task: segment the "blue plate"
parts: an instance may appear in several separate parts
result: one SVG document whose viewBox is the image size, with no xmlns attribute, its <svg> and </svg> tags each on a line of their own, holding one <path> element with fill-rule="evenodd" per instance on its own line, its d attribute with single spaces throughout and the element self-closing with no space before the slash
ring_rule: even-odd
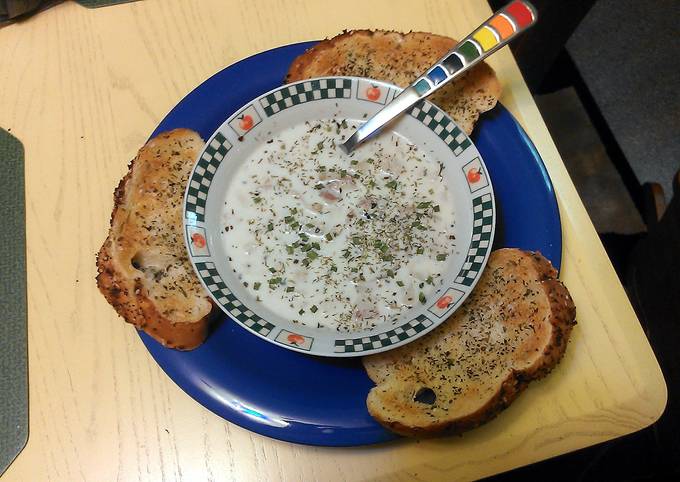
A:
<svg viewBox="0 0 680 482">
<path fill-rule="evenodd" d="M 240 426 L 266 436 L 297 443 L 332 446 L 348 446 L 381 443 L 397 437 L 372 420 L 365 406 L 366 395 L 373 385 L 363 369 L 360 360 L 319 358 L 290 351 L 261 340 L 225 317 L 216 326 L 205 343 L 193 351 L 183 352 L 165 348 L 144 333 L 139 333 L 150 353 L 167 374 L 188 394 L 211 411 Z M 499 106 L 483 115 L 472 137 L 483 157 L 493 181 L 498 212 L 494 246 L 539 250 L 559 269 L 561 258 L 561 228 L 557 203 L 549 177 L 535 148 L 522 129 L 505 108 Z M 166 117 L 152 134 L 180 127 L 192 128 L 207 139 L 229 115 L 248 101 L 281 84 L 292 60 L 316 42 L 307 42 L 276 48 L 245 59 L 212 76 L 184 98 Z"/>
</svg>

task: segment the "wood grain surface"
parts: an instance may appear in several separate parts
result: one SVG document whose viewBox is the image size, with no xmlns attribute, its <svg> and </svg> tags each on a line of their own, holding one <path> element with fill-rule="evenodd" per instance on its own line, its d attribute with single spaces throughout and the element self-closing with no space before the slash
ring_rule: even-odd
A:
<svg viewBox="0 0 680 482">
<path fill-rule="evenodd" d="M 346 28 L 414 29 L 461 37 L 491 13 L 484 0 L 411 2 L 386 0 L 330 2 L 307 0 L 148 0 L 93 10 L 68 1 L 23 22 L 0 29 L 0 125 L 23 141 L 26 151 L 29 331 L 30 433 L 28 445 L 2 478 L 7 481 L 172 480 L 296 481 L 303 480 L 447 480 L 479 478 L 633 432 L 657 420 L 666 405 L 666 389 L 658 364 L 509 51 L 505 48 L 491 59 L 504 87 L 502 101 L 521 122 L 545 160 L 558 196 L 564 231 L 563 278 L 578 306 L 578 322 L 564 360 L 548 378 L 533 385 L 506 411 L 489 424 L 460 437 L 421 441 L 404 440 L 380 446 L 339 449 L 306 447 L 268 439 L 227 423 L 189 398 L 157 367 L 131 326 L 123 323 L 96 290 L 94 256 L 107 232 L 114 187 L 126 171 L 126 165 L 166 113 L 188 92 L 216 71 L 241 58 L 283 44 L 331 36 Z"/>
</svg>

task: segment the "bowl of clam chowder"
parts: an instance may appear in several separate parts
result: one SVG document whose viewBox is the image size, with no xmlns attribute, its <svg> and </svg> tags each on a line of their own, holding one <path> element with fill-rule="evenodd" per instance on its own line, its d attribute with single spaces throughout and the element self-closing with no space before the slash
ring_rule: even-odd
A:
<svg viewBox="0 0 680 482">
<path fill-rule="evenodd" d="M 234 321 L 261 338 L 289 349 L 320 356 L 360 356 L 392 349 L 420 337 L 447 320 L 469 294 L 482 272 L 492 246 L 496 215 L 492 186 L 482 159 L 469 137 L 445 113 L 429 102 L 423 102 L 348 156 L 339 147 L 354 130 L 401 91 L 394 85 L 369 79 L 349 77 L 327 77 L 285 85 L 254 99 L 225 121 L 206 143 L 189 177 L 183 206 L 185 239 L 189 257 L 201 281 L 215 303 Z"/>
</svg>

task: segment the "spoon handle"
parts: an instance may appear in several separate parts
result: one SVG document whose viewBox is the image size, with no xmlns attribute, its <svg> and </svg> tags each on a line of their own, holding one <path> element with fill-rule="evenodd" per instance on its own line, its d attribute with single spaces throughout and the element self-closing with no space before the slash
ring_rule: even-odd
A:
<svg viewBox="0 0 680 482">
<path fill-rule="evenodd" d="M 359 144 L 378 131 L 396 117 L 419 101 L 430 95 L 447 83 L 459 77 L 471 68 L 507 44 L 536 23 L 537 13 L 534 7 L 526 0 L 515 0 L 494 14 L 448 52 L 422 75 L 379 112 L 359 128 L 341 147 L 349 153 Z"/>
<path fill-rule="evenodd" d="M 497 12 L 470 34 L 457 44 L 455 48 L 448 52 L 423 75 L 411 84 L 421 98 L 429 95 L 445 84 L 456 78 L 513 40 L 521 33 L 535 24 L 537 19 L 536 9 L 528 2 L 523 0 L 516 0 Z"/>
</svg>

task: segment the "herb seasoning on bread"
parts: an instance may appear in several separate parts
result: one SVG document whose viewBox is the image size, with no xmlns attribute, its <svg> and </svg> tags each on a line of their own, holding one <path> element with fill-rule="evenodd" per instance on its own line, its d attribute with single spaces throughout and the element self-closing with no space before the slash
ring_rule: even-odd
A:
<svg viewBox="0 0 680 482">
<path fill-rule="evenodd" d="M 154 137 L 141 149 L 114 193 L 114 204 L 109 233 L 97 257 L 97 285 L 107 300 L 125 320 L 147 333 L 166 346 L 186 350 L 194 348 L 201 344 L 207 335 L 212 304 L 202 287 L 187 257 L 182 230 L 182 202 L 187 180 L 194 162 L 204 143 L 198 134 L 188 129 L 177 129 Z"/>
<path fill-rule="evenodd" d="M 544 376 L 557 365 L 565 350 L 575 319 L 575 306 L 565 286 L 556 278 L 557 272 L 541 254 L 506 248 L 494 251 L 481 278 L 471 295 L 449 320 L 427 335 L 409 344 L 391 351 L 363 358 L 363 362 L 369 376 L 376 384 L 367 397 L 368 410 L 373 417 L 389 429 L 407 436 L 427 436 L 443 432 L 460 433 L 488 421 L 509 405 L 530 382 Z"/>
<path fill-rule="evenodd" d="M 293 61 L 286 76 L 287 83 L 314 77 L 327 76 L 361 76 L 389 82 L 401 87 L 406 87 L 456 45 L 457 41 L 451 38 L 431 33 L 419 32 L 402 33 L 390 31 L 352 30 L 341 34 L 317 44 Z M 501 92 L 501 86 L 492 68 L 483 61 L 468 72 L 444 86 L 427 99 L 448 113 L 469 136 L 480 114 L 494 108 Z"/>
</svg>

